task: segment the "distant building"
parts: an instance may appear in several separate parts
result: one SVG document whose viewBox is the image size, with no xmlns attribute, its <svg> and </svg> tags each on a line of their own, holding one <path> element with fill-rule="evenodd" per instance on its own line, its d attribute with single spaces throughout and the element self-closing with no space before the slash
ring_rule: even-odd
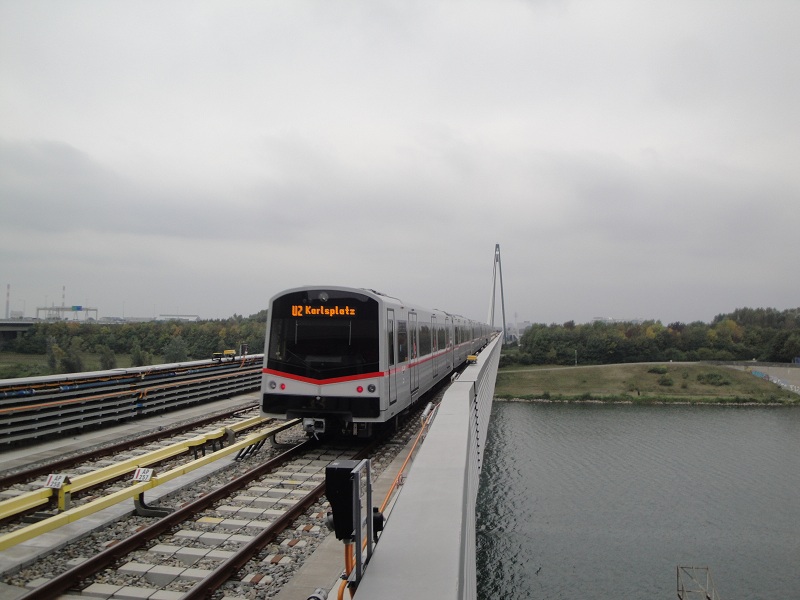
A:
<svg viewBox="0 0 800 600">
<path fill-rule="evenodd" d="M 195 322 L 200 320 L 199 315 L 188 315 L 166 314 L 161 314 L 155 319 L 158 321 L 178 321 Z"/>
<path fill-rule="evenodd" d="M 619 319 L 611 317 L 596 317 L 592 319 L 592 322 L 601 322 L 606 324 L 625 323 L 630 323 L 638 325 L 644 323 L 646 320 L 642 318 L 623 319 Z"/>
</svg>

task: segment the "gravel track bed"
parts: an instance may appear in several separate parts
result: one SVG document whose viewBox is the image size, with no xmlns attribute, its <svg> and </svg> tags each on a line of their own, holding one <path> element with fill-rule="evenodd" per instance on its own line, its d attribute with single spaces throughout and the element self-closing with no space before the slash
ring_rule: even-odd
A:
<svg viewBox="0 0 800 600">
<path fill-rule="evenodd" d="M 129 515 L 113 522 L 78 539 L 73 540 L 66 546 L 41 558 L 34 563 L 13 573 L 5 573 L 0 580 L 5 584 L 21 587 L 30 582 L 40 578 L 51 578 L 64 572 L 73 566 L 76 561 L 95 555 L 104 550 L 110 545 L 129 536 L 139 530 L 152 524 L 152 518 Z M 229 466 L 168 495 L 162 497 L 159 501 L 159 506 L 177 508 L 215 489 L 250 470 L 257 464 L 280 454 L 282 450 L 265 445 L 259 453 L 244 460 L 233 462 Z M 305 435 L 298 426 L 278 434 L 280 443 L 293 444 L 305 440 Z"/>
<path fill-rule="evenodd" d="M 325 496 L 301 516 L 271 544 L 240 570 L 235 579 L 226 583 L 214 597 L 218 599 L 223 597 L 249 599 L 269 598 L 277 594 L 329 534 L 324 522 L 325 513 L 330 510 Z M 0 575 L 0 582 L 20 588 L 56 576 L 152 523 L 152 519 L 131 514 L 92 532 L 45 556 L 27 567 Z M 178 508 L 250 470 L 255 466 L 283 452 L 267 443 L 256 455 L 232 463 L 223 469 L 159 499 L 158 506 Z M 419 431 L 420 406 L 397 432 L 372 455 L 372 477 L 376 479 Z M 96 576 L 93 582 L 137 586 L 147 585 L 139 576 L 108 570 Z M 307 438 L 299 426 L 278 434 L 276 441 L 290 446 Z M 194 586 L 196 582 L 176 579 L 165 587 L 149 586 L 183 594 Z M 142 549 L 125 558 L 122 562 L 154 562 L 153 552 Z M 158 565 L 186 568 L 187 564 L 175 557 L 164 556 L 158 560 Z M 220 564 L 218 560 L 202 559 L 190 566 L 194 568 L 212 570 Z M 180 527 L 214 530 L 214 524 L 198 524 L 198 517 Z M 192 542 L 179 538 L 171 538 L 168 544 L 190 546 Z M 241 411 L 258 410 L 251 403 L 242 404 Z M 261 531 L 247 528 L 237 533 L 256 535 Z M 118 441 L 93 446 L 99 448 L 112 445 Z M 379 506 L 384 498 L 373 498 L 374 503 Z M 212 430 L 219 426 L 210 425 L 199 430 Z M 160 542 L 153 540 L 147 547 L 151 548 Z M 187 419 L 177 424 L 189 424 L 193 419 Z M 239 418 L 251 415 L 240 413 Z M 441 398 L 441 390 L 434 402 Z M 155 426 L 152 431 L 164 429 Z"/>
<path fill-rule="evenodd" d="M 135 440 L 145 435 L 168 429 L 163 425 L 154 425 L 151 429 L 143 431 L 131 436 L 122 436 L 116 439 L 98 443 L 88 447 L 61 455 L 58 459 L 78 458 L 84 453 L 110 447 L 122 442 Z M 258 406 L 249 401 L 242 404 L 238 407 L 221 409 L 210 412 L 208 416 L 220 415 L 220 420 L 226 419 L 224 415 L 232 410 L 240 410 L 239 419 L 257 415 L 259 410 Z M 51 462 L 50 460 L 43 460 L 25 465 L 7 469 L 0 468 L 0 475 L 6 476 L 37 467 L 45 466 Z M 186 425 L 190 425 L 196 421 L 197 417 L 181 420 L 170 424 L 170 428 Z M 198 428 L 198 432 L 209 427 L 211 431 L 220 425 L 208 424 Z"/>
<path fill-rule="evenodd" d="M 201 426 L 180 434 L 169 442 L 174 443 L 181 439 L 187 439 L 217 430 L 221 427 L 233 424 L 258 413 L 258 407 L 249 408 L 245 406 L 245 410 L 240 413 L 238 417 L 221 417 L 219 421 Z M 124 488 L 127 483 L 123 478 L 71 495 L 70 509 L 93 501 L 102 496 Z M 157 467 L 159 471 L 165 472 L 195 460 L 193 452 L 173 457 L 150 467 Z M 76 465 L 70 469 L 71 473 L 87 472 L 101 468 L 112 457 L 99 457 Z M 15 484 L 5 489 L 21 492 L 37 491 L 45 486 L 46 478 L 40 478 L 35 480 Z M 163 441 L 154 441 L 143 446 L 126 451 L 124 455 L 132 457 L 141 456 L 165 446 Z M 30 524 L 20 519 L 0 523 L 0 536 L 22 528 Z M 132 441 L 138 438 L 132 436 L 123 440 L 96 446 L 80 452 L 71 453 L 78 460 L 83 452 L 125 441 Z M 57 515 L 59 510 L 54 506 L 42 507 L 35 512 L 40 515 Z M 191 424 L 193 420 L 187 420 L 179 424 Z M 245 434 L 250 434 L 258 430 L 252 429 Z M 261 429 L 266 429 L 272 425 L 266 425 Z M 61 458 L 69 458 L 70 455 L 65 455 Z M 31 465 L 23 470 L 38 465 Z M 115 458 L 119 461 L 119 454 Z M 163 428 L 156 428 L 155 431 Z"/>
<path fill-rule="evenodd" d="M 324 497 L 240 571 L 236 579 L 228 582 L 215 597 L 258 598 L 271 597 L 279 591 L 317 548 L 329 533 L 323 521 L 329 505 Z M 8 585 L 22 587 L 31 582 L 59 575 L 87 557 L 94 555 L 152 523 L 152 519 L 130 515 L 72 542 L 68 545 L 13 573 L 5 573 L 0 581 Z M 244 460 L 234 462 L 224 469 L 159 499 L 158 506 L 179 507 L 214 489 L 283 451 L 266 444 L 259 453 Z M 415 435 L 419 427 L 418 419 L 412 417 L 397 433 L 372 456 L 372 476 L 376 478 Z M 145 585 L 141 577 L 110 570 L 98 575 L 93 581 L 97 583 L 139 586 Z M 282 444 L 299 443 L 305 439 L 305 435 L 299 426 L 278 434 L 277 441 Z M 161 589 L 183 593 L 196 584 L 192 581 L 175 580 Z M 123 561 L 153 563 L 153 554 L 144 549 L 135 552 Z M 215 530 L 213 524 L 199 524 L 199 516 L 181 526 L 186 529 Z M 159 565 L 187 568 L 187 564 L 177 558 L 166 556 L 158 560 Z M 215 560 L 201 559 L 191 567 L 212 570 L 220 563 Z M 167 544 L 191 546 L 190 540 L 172 537 Z M 256 535 L 261 531 L 256 528 L 246 528 L 236 533 Z M 383 498 L 374 498 L 375 504 L 380 504 Z M 160 542 L 155 540 L 147 547 L 151 548 Z M 289 470 L 291 466 L 284 466 L 279 470 Z M 207 515 L 214 515 L 213 511 L 207 511 Z"/>
</svg>

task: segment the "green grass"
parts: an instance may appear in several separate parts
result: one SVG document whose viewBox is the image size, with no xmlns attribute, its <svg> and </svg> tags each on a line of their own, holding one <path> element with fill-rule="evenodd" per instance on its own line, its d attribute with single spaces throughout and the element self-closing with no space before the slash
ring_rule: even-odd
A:
<svg viewBox="0 0 800 600">
<path fill-rule="evenodd" d="M 656 364 L 627 364 L 568 367 L 510 367 L 499 370 L 495 391 L 495 397 L 507 399 L 622 402 L 643 403 L 719 403 L 800 404 L 800 396 L 748 373 L 730 368 L 696 363 L 660 363 Z"/>
</svg>

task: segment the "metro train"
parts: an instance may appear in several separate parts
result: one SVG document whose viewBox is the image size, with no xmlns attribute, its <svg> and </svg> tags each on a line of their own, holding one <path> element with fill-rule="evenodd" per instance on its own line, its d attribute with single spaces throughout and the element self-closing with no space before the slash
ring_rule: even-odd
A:
<svg viewBox="0 0 800 600">
<path fill-rule="evenodd" d="M 369 438 L 377 426 L 390 422 L 412 405 L 425 393 L 487 344 L 494 333 L 490 326 L 436 309 L 424 309 L 372 290 L 343 287 L 299 287 L 279 293 L 270 300 L 266 333 L 261 395 L 261 415 L 286 419 L 301 418 L 307 434 L 350 434 Z"/>
</svg>

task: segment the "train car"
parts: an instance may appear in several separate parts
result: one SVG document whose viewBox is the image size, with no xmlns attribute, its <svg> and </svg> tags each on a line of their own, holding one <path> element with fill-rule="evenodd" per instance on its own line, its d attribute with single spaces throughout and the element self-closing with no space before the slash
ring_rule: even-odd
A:
<svg viewBox="0 0 800 600">
<path fill-rule="evenodd" d="M 420 308 L 373 290 L 342 287 L 302 287 L 285 291 L 273 297 L 269 305 L 262 383 L 262 415 L 285 419 L 301 418 L 308 434 L 347 433 L 363 437 L 370 436 L 376 425 L 389 422 L 406 410 L 426 392 L 488 343 L 491 333 L 489 326 L 441 310 Z"/>
</svg>

